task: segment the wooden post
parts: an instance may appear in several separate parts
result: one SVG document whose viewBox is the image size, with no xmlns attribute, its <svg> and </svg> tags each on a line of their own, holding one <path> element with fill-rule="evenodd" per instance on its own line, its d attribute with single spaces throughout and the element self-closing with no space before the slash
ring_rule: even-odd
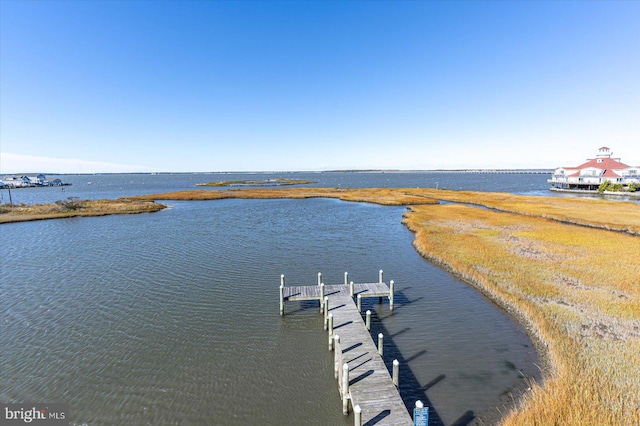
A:
<svg viewBox="0 0 640 426">
<path fill-rule="evenodd" d="M 392 378 L 393 382 L 396 387 L 399 387 L 399 361 L 396 359 L 394 359 L 393 364 L 392 374 Z"/>
<path fill-rule="evenodd" d="M 328 337 L 328 349 L 329 351 L 333 351 L 334 349 L 334 337 L 331 333 Z"/>
<path fill-rule="evenodd" d="M 383 345 L 384 337 L 382 333 L 379 333 L 378 336 L 378 351 L 381 357 L 383 356 Z"/>
<path fill-rule="evenodd" d="M 320 297 L 319 299 L 320 313 L 322 313 L 324 309 L 324 303 L 323 305 L 324 297 L 324 285 L 322 282 L 320 285 Z"/>
<path fill-rule="evenodd" d="M 349 406 L 348 408 L 349 400 L 349 367 L 347 363 L 344 363 L 342 368 L 343 370 L 342 391 L 343 405 L 343 414 L 348 416 L 349 412 Z"/>
<path fill-rule="evenodd" d="M 329 311 L 329 300 L 328 296 L 325 296 L 324 299 L 324 329 L 327 330 L 327 326 Z"/>
<path fill-rule="evenodd" d="M 339 352 L 341 352 L 340 343 L 340 339 L 339 335 L 334 335 L 333 339 L 334 343 L 334 375 L 335 379 L 338 379 L 339 366 L 339 362 L 340 356 Z"/>
<path fill-rule="evenodd" d="M 362 410 L 359 404 L 354 407 L 354 426 L 362 426 L 362 414 L 361 416 Z"/>
<path fill-rule="evenodd" d="M 390 284 L 389 301 L 390 307 L 390 311 L 393 311 L 394 307 L 394 281 L 392 280 L 391 279 Z"/>
<path fill-rule="evenodd" d="M 380 270 L 379 273 L 379 283 L 382 284 L 383 282 L 383 270 Z M 379 299 L 379 303 L 382 304 L 382 296 L 380 296 Z"/>
<path fill-rule="evenodd" d="M 359 294 L 357 296 L 357 308 L 359 313 L 361 313 L 362 307 L 362 296 L 363 295 Z"/>
<path fill-rule="evenodd" d="M 347 285 L 348 285 L 348 272 L 345 271 L 344 276 L 344 284 Z"/>
<path fill-rule="evenodd" d="M 333 315 L 334 314 L 330 313 L 328 315 L 328 333 L 330 336 L 333 335 L 333 327 L 334 325 L 333 318 L 334 320 Z"/>
<path fill-rule="evenodd" d="M 279 304 L 280 310 L 280 316 L 283 316 L 284 314 L 284 287 L 281 283 L 281 285 L 279 288 L 279 296 L 280 306 Z"/>
<path fill-rule="evenodd" d="M 353 297 L 354 297 L 354 283 L 352 280 L 350 283 L 350 296 Z"/>
<path fill-rule="evenodd" d="M 283 316 L 284 314 L 284 293 L 285 279 L 285 275 L 281 273 L 280 297 L 280 315 Z"/>
<path fill-rule="evenodd" d="M 318 284 L 320 287 L 320 285 L 322 281 L 322 275 L 319 271 L 318 276 Z"/>
<path fill-rule="evenodd" d="M 371 312 L 372 311 L 368 310 L 366 312 L 365 324 L 368 331 L 372 330 L 371 329 Z"/>
</svg>

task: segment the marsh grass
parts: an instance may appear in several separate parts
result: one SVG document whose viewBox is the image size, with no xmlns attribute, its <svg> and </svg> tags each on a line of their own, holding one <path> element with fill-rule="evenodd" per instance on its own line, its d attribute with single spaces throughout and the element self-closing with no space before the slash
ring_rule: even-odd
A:
<svg viewBox="0 0 640 426">
<path fill-rule="evenodd" d="M 447 266 L 465 278 L 518 317 L 531 328 L 540 348 L 548 354 L 546 381 L 542 384 L 535 384 L 519 406 L 504 418 L 505 425 L 540 424 L 582 425 L 587 424 L 640 424 L 640 350 L 640 238 L 625 233 L 581 227 L 533 216 L 500 212 L 461 205 L 440 205 L 436 206 L 415 206 L 405 216 L 405 224 L 416 233 L 415 246 L 423 255 Z"/>
<path fill-rule="evenodd" d="M 26 221 L 73 217 L 78 216 L 97 216 L 113 214 L 128 214 L 159 211 L 167 207 L 165 205 L 146 200 L 137 200 L 124 198 L 115 200 L 82 200 L 70 198 L 53 203 L 28 205 L 24 204 L 18 205 L 11 205 L 5 204 L 0 207 L 0 223 L 6 223 Z"/>
<path fill-rule="evenodd" d="M 410 193 L 441 200 L 478 205 L 502 211 L 549 218 L 568 223 L 614 230 L 618 230 L 640 235 L 640 217 L 638 204 L 633 202 L 611 201 L 594 199 L 528 196 L 504 193 L 498 193 L 425 189 L 405 190 Z M 611 214 L 612 207 L 615 206 L 615 214 Z"/>
<path fill-rule="evenodd" d="M 265 199 L 288 198 L 294 199 L 315 198 L 333 198 L 353 202 L 366 202 L 384 205 L 433 204 L 439 203 L 436 199 L 416 194 L 407 193 L 402 190 L 390 188 L 368 188 L 350 189 L 328 188 L 252 188 L 250 189 L 208 190 L 204 189 L 196 190 L 191 190 L 141 196 L 134 198 L 150 200 L 214 200 L 234 198 L 245 199 Z"/>
<path fill-rule="evenodd" d="M 291 185 L 297 185 L 312 184 L 316 181 L 297 179 L 273 178 L 274 179 L 258 180 L 238 180 L 216 181 L 205 183 L 196 184 L 196 186 L 209 186 L 218 187 L 241 186 L 278 186 L 282 185 L 286 186 Z"/>
</svg>

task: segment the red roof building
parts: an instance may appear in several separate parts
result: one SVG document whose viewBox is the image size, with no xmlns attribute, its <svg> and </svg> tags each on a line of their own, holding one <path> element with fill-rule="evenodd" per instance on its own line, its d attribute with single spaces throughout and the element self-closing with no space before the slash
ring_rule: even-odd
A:
<svg viewBox="0 0 640 426">
<path fill-rule="evenodd" d="M 597 158 L 590 159 L 586 162 L 576 167 L 560 167 L 555 170 L 552 177 L 548 182 L 552 184 L 552 190 L 578 190 L 597 191 L 599 186 L 604 182 L 608 181 L 614 184 L 620 184 L 627 188 L 631 185 L 640 186 L 640 166 L 633 167 L 621 162 L 620 158 L 613 158 L 613 153 L 608 147 L 604 146 L 598 149 Z"/>
</svg>

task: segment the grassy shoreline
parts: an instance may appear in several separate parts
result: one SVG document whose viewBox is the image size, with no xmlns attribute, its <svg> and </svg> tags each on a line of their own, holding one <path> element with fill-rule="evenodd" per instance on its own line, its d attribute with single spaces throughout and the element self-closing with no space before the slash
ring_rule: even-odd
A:
<svg viewBox="0 0 640 426">
<path fill-rule="evenodd" d="M 406 188 L 387 189 L 383 188 L 345 189 L 329 188 L 255 188 L 228 190 L 197 190 L 132 197 L 128 201 L 245 199 L 302 198 L 336 198 L 346 201 L 409 206 L 402 221 L 415 235 L 414 246 L 422 256 L 450 270 L 481 291 L 523 325 L 536 345 L 543 361 L 544 383 L 531 383 L 531 389 L 519 398 L 501 420 L 504 425 L 571 425 L 600 424 L 615 425 L 640 424 L 640 327 L 640 205 L 635 203 L 565 198 L 523 196 L 510 194 Z"/>
<path fill-rule="evenodd" d="M 640 238 L 622 233 L 596 229 L 586 229 L 552 220 L 478 209 L 462 205 L 412 207 L 403 222 L 415 233 L 414 245 L 420 254 L 452 271 L 484 293 L 525 326 L 545 361 L 545 384 L 533 384 L 532 389 L 502 421 L 507 425 L 536 424 L 576 425 L 581 424 L 638 424 L 640 420 L 640 375 L 635 366 L 640 365 L 640 290 L 637 285 L 640 274 Z M 631 251 L 621 255 L 619 264 L 610 260 L 618 251 L 620 246 Z M 620 264 L 626 265 L 628 269 L 620 271 Z"/>
<path fill-rule="evenodd" d="M 26 205 L 0 205 L 0 224 L 52 219 L 67 218 L 82 216 L 84 217 L 109 215 L 116 214 L 131 214 L 155 212 L 163 209 L 167 207 L 165 205 L 146 200 L 137 200 L 123 198 L 115 200 L 81 200 L 69 199 L 65 201 L 59 201 L 55 203 Z"/>
<path fill-rule="evenodd" d="M 297 179 L 273 178 L 272 179 L 258 180 L 238 180 L 216 181 L 196 184 L 196 186 L 228 187 L 235 186 L 256 186 L 260 187 L 271 186 L 284 186 L 297 185 L 312 184 L 316 181 Z"/>
</svg>

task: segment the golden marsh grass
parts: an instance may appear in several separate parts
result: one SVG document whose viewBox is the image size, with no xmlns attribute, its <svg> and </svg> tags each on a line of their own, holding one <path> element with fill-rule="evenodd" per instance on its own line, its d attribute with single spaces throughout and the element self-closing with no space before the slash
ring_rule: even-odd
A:
<svg viewBox="0 0 640 426">
<path fill-rule="evenodd" d="M 506 425 L 541 424 L 583 425 L 588 424 L 640 424 L 640 323 L 640 238 L 626 233 L 580 227 L 561 222 L 527 215 L 499 212 L 456 204 L 429 206 L 413 206 L 405 216 L 405 224 L 416 233 L 414 245 L 424 256 L 451 269 L 478 288 L 517 317 L 529 328 L 548 358 L 548 369 L 545 384 L 534 384 L 531 391 L 504 420 Z"/>
<path fill-rule="evenodd" d="M 624 231 L 640 235 L 640 216 L 637 203 L 618 201 L 613 202 L 604 200 L 596 199 L 528 196 L 505 193 L 496 193 L 426 189 L 418 189 L 416 190 L 407 190 L 408 193 L 415 193 L 424 196 L 454 202 L 474 204 L 509 212 L 550 218 L 555 220 L 592 227 L 601 227 L 607 229 Z M 615 205 L 615 214 L 611 214 L 613 207 Z"/>
<path fill-rule="evenodd" d="M 209 190 L 203 189 L 140 196 L 134 198 L 150 200 L 213 200 L 234 198 L 249 199 L 265 199 L 288 198 L 293 199 L 316 198 L 333 198 L 353 202 L 366 202 L 384 205 L 435 204 L 438 200 L 418 194 L 407 193 L 400 189 L 382 188 L 343 189 L 331 188 L 255 188 L 250 189 Z"/>
<path fill-rule="evenodd" d="M 113 200 L 72 200 L 60 201 L 56 203 L 25 205 L 15 205 L 11 206 L 6 204 L 0 206 L 0 224 L 6 223 L 61 218 L 66 218 L 80 216 L 98 216 L 114 214 L 128 214 L 150 212 L 155 212 L 166 208 L 165 205 L 146 200 L 123 199 Z"/>
</svg>

